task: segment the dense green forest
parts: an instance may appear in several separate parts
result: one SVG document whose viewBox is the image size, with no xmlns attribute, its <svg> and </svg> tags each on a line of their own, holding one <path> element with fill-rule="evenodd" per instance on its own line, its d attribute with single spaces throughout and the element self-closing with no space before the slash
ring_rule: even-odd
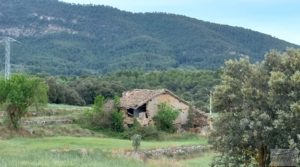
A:
<svg viewBox="0 0 300 167">
<path fill-rule="evenodd" d="M 50 103 L 61 103 L 77 105 L 88 105 L 93 103 L 96 96 L 99 95 L 112 99 L 116 96 L 121 96 L 122 92 L 128 90 L 139 88 L 153 89 L 164 88 L 169 89 L 179 96 L 195 105 L 203 110 L 207 111 L 208 107 L 208 102 L 209 92 L 213 86 L 219 83 L 219 73 L 211 71 L 197 71 L 175 70 L 160 72 L 151 72 L 147 73 L 139 72 L 133 72 L 129 71 L 116 73 L 99 77 L 44 77 L 49 87 L 49 92 L 48 94 Z"/>
<path fill-rule="evenodd" d="M 218 69 L 226 59 L 242 57 L 246 54 L 250 56 L 252 61 L 262 60 L 265 53 L 271 49 L 283 50 L 287 47 L 299 47 L 290 43 L 272 37 L 272 36 L 242 28 L 211 23 L 179 15 L 160 13 L 132 13 L 105 6 L 83 5 L 68 4 L 54 0 L 0 0 L 0 36 L 11 36 L 22 42 L 12 44 L 12 67 L 13 71 L 24 71 L 30 73 L 37 73 L 57 75 L 78 75 L 106 73 L 127 70 L 139 70 L 146 71 L 182 68 L 187 69 Z M 1 60 L 4 52 L 4 48 L 1 44 L 0 49 Z M 3 61 L 0 61 L 0 66 L 3 70 Z"/>
</svg>

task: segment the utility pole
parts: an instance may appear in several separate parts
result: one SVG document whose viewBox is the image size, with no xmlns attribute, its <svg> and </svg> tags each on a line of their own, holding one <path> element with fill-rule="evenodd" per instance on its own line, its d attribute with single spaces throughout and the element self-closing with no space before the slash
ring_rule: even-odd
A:
<svg viewBox="0 0 300 167">
<path fill-rule="evenodd" d="M 9 80 L 10 79 L 11 71 L 10 57 L 11 49 L 11 42 L 18 42 L 18 41 L 14 39 L 9 37 L 5 37 L 4 39 L 0 41 L 1 44 L 2 42 L 5 43 L 5 80 Z"/>
<path fill-rule="evenodd" d="M 210 98 L 210 114 L 212 117 L 212 96 L 213 94 L 211 90 L 210 92 L 210 96 L 209 94 Z"/>
<path fill-rule="evenodd" d="M 211 131 L 213 128 L 213 120 L 212 111 L 213 113 L 212 108 L 213 96 L 213 92 L 214 91 L 210 90 L 210 95 L 209 93 L 210 98 L 209 102 L 210 100 L 210 116 L 208 122 L 209 120 L 209 126 Z"/>
</svg>

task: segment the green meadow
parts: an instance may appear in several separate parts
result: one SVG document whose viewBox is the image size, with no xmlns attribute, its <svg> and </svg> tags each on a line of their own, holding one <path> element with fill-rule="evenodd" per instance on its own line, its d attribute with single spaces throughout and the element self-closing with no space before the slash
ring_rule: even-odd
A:
<svg viewBox="0 0 300 167">
<path fill-rule="evenodd" d="M 165 158 L 157 160 L 151 160 L 144 162 L 142 160 L 126 157 L 119 153 L 132 150 L 131 141 L 111 138 L 83 137 L 46 137 L 44 138 L 16 138 L 0 140 L 0 161 L 1 167 L 36 167 L 40 166 L 47 167 L 54 167 L 52 166 L 61 167 L 73 166 L 94 167 L 120 167 L 127 166 L 125 167 L 156 166 L 179 166 L 204 167 L 208 166 L 212 159 L 214 153 L 208 152 L 199 157 L 189 159 L 179 160 Z M 198 139 L 174 141 L 143 141 L 140 150 L 177 146 L 200 144 L 206 145 L 208 141 L 204 138 L 202 139 Z"/>
</svg>

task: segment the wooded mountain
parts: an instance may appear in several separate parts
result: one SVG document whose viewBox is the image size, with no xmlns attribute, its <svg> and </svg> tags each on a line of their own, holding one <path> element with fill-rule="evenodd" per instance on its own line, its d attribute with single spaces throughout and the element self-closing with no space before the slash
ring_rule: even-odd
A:
<svg viewBox="0 0 300 167">
<path fill-rule="evenodd" d="M 253 61 L 262 60 L 265 53 L 271 49 L 283 50 L 287 47 L 299 47 L 293 44 L 280 40 L 268 35 L 242 28 L 211 23 L 179 15 L 160 13 L 132 13 L 105 6 L 81 5 L 68 4 L 54 0 L 0 0 L 0 36 L 10 36 L 21 42 L 12 44 L 12 55 L 13 71 L 23 71 L 35 73 L 44 73 L 64 75 L 74 75 L 93 74 L 124 70 L 141 70 L 145 71 L 170 69 L 175 68 L 198 69 L 216 69 L 222 65 L 225 59 L 234 58 L 249 55 Z M 0 50 L 1 60 L 4 56 L 4 46 L 1 45 Z M 3 69 L 3 61 L 1 61 L 1 69 Z"/>
</svg>

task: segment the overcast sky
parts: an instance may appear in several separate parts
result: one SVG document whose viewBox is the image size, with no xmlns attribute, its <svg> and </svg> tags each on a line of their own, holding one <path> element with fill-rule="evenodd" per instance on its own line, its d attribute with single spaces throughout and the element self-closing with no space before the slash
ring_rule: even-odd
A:
<svg viewBox="0 0 300 167">
<path fill-rule="evenodd" d="M 300 0 L 61 0 L 66 2 L 86 4 L 95 4 L 112 6 L 122 10 L 134 12 L 164 12 L 184 15 L 202 20 L 235 26 L 243 27 L 262 32 L 293 43 L 300 44 Z"/>
</svg>

